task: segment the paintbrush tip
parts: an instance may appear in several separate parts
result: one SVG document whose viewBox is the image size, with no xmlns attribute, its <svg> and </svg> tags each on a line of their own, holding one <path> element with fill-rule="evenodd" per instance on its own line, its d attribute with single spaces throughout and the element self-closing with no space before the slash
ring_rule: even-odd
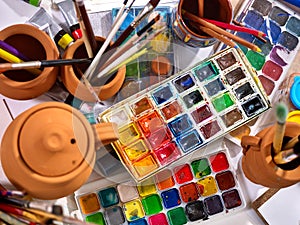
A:
<svg viewBox="0 0 300 225">
<path fill-rule="evenodd" d="M 282 102 L 279 102 L 276 106 L 276 113 L 277 121 L 280 123 L 285 123 L 289 112 L 287 106 L 287 105 Z"/>
<path fill-rule="evenodd" d="M 160 0 L 150 0 L 149 2 L 154 8 L 158 5 Z"/>
</svg>

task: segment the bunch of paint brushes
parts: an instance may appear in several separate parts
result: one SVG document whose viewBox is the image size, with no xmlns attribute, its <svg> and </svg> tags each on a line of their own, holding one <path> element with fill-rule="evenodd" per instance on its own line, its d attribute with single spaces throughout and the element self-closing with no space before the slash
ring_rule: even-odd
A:
<svg viewBox="0 0 300 225">
<path fill-rule="evenodd" d="M 145 47 L 151 40 L 165 29 L 164 25 L 155 29 L 152 26 L 160 20 L 160 15 L 158 15 L 133 35 L 132 34 L 140 23 L 149 15 L 158 4 L 160 0 L 150 0 L 127 28 L 117 39 L 112 45 L 110 45 L 116 33 L 127 16 L 135 0 L 132 0 L 129 6 L 127 7 L 128 0 L 124 1 L 112 26 L 111 30 L 106 38 L 105 42 L 99 47 L 94 34 L 83 0 L 73 0 L 78 22 L 80 26 L 85 47 L 89 57 L 84 59 L 63 59 L 51 60 L 31 61 L 16 49 L 3 41 L 0 41 L 0 57 L 9 63 L 0 63 L 0 72 L 4 72 L 10 70 L 26 69 L 38 76 L 41 71 L 39 69 L 46 67 L 69 65 L 75 65 L 81 63 L 90 63 L 90 65 L 83 75 L 84 82 L 85 81 L 87 85 L 91 79 L 96 76 L 94 81 L 101 78 L 106 74 L 110 75 L 123 65 L 146 53 L 151 47 Z"/>
<path fill-rule="evenodd" d="M 43 201 L 32 200 L 24 192 L 12 190 L 13 191 L 0 190 L 0 224 L 7 225 L 5 224 L 24 225 L 34 225 L 67 224 L 82 225 L 91 223 L 83 222 L 72 217 L 63 215 L 63 208 L 59 205 L 54 204 Z"/>
<path fill-rule="evenodd" d="M 275 126 L 275 132 L 273 140 L 273 153 L 274 157 L 273 158 L 275 163 L 279 166 L 284 169 L 294 169 L 294 168 L 299 166 L 300 158 L 300 132 L 299 130 L 299 135 L 294 137 L 290 137 L 288 140 L 284 140 L 288 137 L 285 137 L 286 120 L 288 113 L 288 109 L 286 105 L 282 102 L 281 102 L 276 105 L 275 111 L 276 109 L 276 114 L 277 122 Z"/>
<path fill-rule="evenodd" d="M 182 17 L 188 26 L 192 27 L 198 31 L 197 33 L 204 33 L 211 37 L 215 38 L 227 45 L 231 47 L 238 48 L 238 43 L 252 50 L 257 52 L 261 52 L 261 49 L 256 45 L 242 38 L 235 35 L 227 30 L 243 32 L 253 35 L 261 40 L 261 41 L 266 42 L 265 38 L 266 34 L 261 31 L 246 27 L 234 20 L 233 19 L 233 23 L 227 23 L 206 18 L 204 18 L 205 2 L 204 0 L 198 0 L 198 16 L 184 9 L 181 10 Z"/>
</svg>

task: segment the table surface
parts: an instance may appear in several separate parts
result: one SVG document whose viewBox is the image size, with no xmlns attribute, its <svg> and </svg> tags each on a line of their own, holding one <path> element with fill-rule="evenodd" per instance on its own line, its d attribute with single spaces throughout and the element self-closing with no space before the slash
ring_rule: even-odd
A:
<svg viewBox="0 0 300 225">
<path fill-rule="evenodd" d="M 12 120 L 14 118 L 19 114 L 32 106 L 45 101 L 52 101 L 48 96 L 42 96 L 32 100 L 24 101 L 17 101 L 0 95 L 0 114 L 1 118 L 0 123 L 0 141 L 6 128 Z M 12 24 L 18 23 L 22 23 L 36 11 L 36 8 L 18 0 L 6 0 L 0 2 L 0 29 Z M 235 164 L 237 173 L 246 191 L 247 202 L 250 203 L 263 194 L 267 189 L 267 188 L 254 184 L 244 177 L 240 167 L 240 162 L 241 150 L 240 146 L 235 146 L 232 152 L 234 158 L 236 159 Z M 246 209 L 232 216 L 216 221 L 211 222 L 211 224 L 239 224 L 243 225 L 258 224 L 264 224 L 248 203 Z M 296 72 L 300 72 L 299 60 L 300 58 L 300 52 L 298 52 L 296 58 L 292 64 L 287 74 L 291 74 Z M 7 188 L 13 188 L 10 184 L 1 168 L 0 169 L 0 183 Z M 235 12 L 239 5 L 243 1 L 235 0 L 231 0 L 231 2 L 234 7 Z M 50 4 L 50 0 L 44 0 L 43 3 L 48 8 Z M 24 7 L 15 7 L 22 3 Z M 67 210 L 71 211 L 73 207 L 71 203 L 71 210 L 69 206 Z M 93 179 L 94 174 L 92 174 L 90 179 Z M 299 10 L 296 7 L 295 10 Z M 7 110 L 9 107 L 10 111 Z M 26 10 L 24 10 L 25 6 Z"/>
</svg>

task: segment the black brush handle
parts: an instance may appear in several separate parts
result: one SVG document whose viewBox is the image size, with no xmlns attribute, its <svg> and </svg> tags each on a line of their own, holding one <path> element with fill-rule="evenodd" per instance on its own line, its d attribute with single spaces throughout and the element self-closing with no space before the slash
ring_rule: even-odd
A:
<svg viewBox="0 0 300 225">
<path fill-rule="evenodd" d="M 131 25 L 127 27 L 125 31 L 122 32 L 122 33 L 116 41 L 111 45 L 110 49 L 112 49 L 120 46 L 130 35 L 134 30 L 136 28 L 132 25 Z"/>
</svg>

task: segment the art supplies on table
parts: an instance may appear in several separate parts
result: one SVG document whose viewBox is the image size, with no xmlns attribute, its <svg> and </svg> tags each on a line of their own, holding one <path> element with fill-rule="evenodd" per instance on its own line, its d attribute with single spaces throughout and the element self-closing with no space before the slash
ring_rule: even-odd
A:
<svg viewBox="0 0 300 225">
<path fill-rule="evenodd" d="M 103 225 L 115 225 L 119 224 L 130 225 L 154 225 L 161 224 L 166 225 L 185 224 L 189 222 L 202 222 L 208 219 L 210 221 L 229 216 L 243 209 L 246 205 L 245 196 L 243 192 L 237 176 L 232 166 L 231 159 L 226 149 L 220 148 L 209 153 L 198 152 L 190 159 L 162 171 L 153 177 L 137 184 L 132 180 L 126 180 L 120 183 L 115 183 L 115 181 L 103 180 L 88 183 L 75 193 L 75 199 L 83 220 L 85 221 Z"/>
<path fill-rule="evenodd" d="M 173 41 L 173 36 L 171 28 L 172 18 L 172 14 L 173 6 L 157 6 L 146 18 L 142 20 L 132 33 L 128 38 L 134 35 L 156 16 L 159 13 L 161 17 L 161 21 L 159 21 L 155 24 L 155 28 L 159 27 L 163 22 L 167 27 L 166 31 L 163 32 L 154 38 L 149 44 L 152 48 L 150 52 L 140 57 L 126 66 L 126 72 L 127 80 L 137 80 L 143 77 L 148 76 L 157 76 L 159 80 L 163 79 L 167 76 L 169 76 L 175 73 L 174 62 Z M 136 6 L 137 7 L 132 7 L 128 15 L 116 34 L 116 40 L 140 12 L 144 8 Z M 118 13 L 119 8 L 112 8 L 112 13 L 113 21 Z M 158 59 L 164 64 L 160 67 L 155 64 Z M 169 65 L 166 68 L 165 65 Z"/>
<path fill-rule="evenodd" d="M 285 4 L 281 3 L 280 1 L 259 0 L 245 1 L 236 16 L 236 20 L 248 27 L 260 30 L 267 34 L 266 38 L 268 42 L 264 43 L 252 35 L 239 32 L 235 34 L 255 44 L 261 48 L 262 52 L 260 53 L 255 52 L 242 47 L 249 61 L 253 67 L 258 73 L 258 78 L 260 79 L 265 90 L 270 99 L 276 98 L 276 91 L 283 80 L 288 75 L 287 72 L 291 63 L 292 63 L 300 46 L 299 42 L 300 38 L 300 17 L 299 13 L 294 11 Z"/>
<path fill-rule="evenodd" d="M 180 72 L 163 81 L 144 90 L 114 105 L 99 115 L 99 121 L 114 122 L 118 124 L 119 140 L 112 144 L 124 165 L 135 180 L 140 181 L 153 175 L 183 157 L 195 151 L 201 151 L 201 148 L 257 117 L 269 108 L 269 103 L 261 85 L 256 79 L 256 75 L 246 59 L 245 55 L 239 49 L 228 48 L 212 56 L 190 68 Z"/>
</svg>

